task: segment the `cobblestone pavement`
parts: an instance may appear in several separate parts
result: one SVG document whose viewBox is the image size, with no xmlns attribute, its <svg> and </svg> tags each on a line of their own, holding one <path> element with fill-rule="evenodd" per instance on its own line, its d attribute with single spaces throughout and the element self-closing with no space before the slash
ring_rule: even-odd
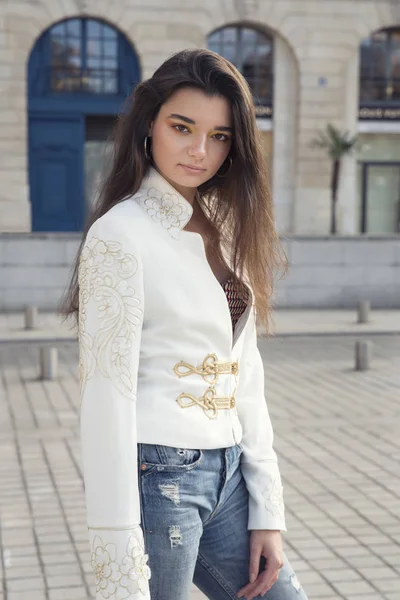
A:
<svg viewBox="0 0 400 600">
<path fill-rule="evenodd" d="M 353 337 L 337 337 L 261 339 L 259 344 L 265 361 L 267 393 L 284 483 L 289 532 L 285 535 L 286 551 L 311 600 L 400 600 L 400 439 L 398 434 L 400 398 L 400 336 L 375 336 L 373 370 L 357 374 L 353 369 Z M 2 600 L 88 600 L 93 590 L 89 559 L 77 422 L 78 415 L 77 348 L 75 343 L 60 344 L 60 378 L 54 382 L 38 381 L 38 347 L 32 344 L 0 346 L 0 460 L 1 554 Z M 193 600 L 205 597 L 194 589 Z"/>
</svg>

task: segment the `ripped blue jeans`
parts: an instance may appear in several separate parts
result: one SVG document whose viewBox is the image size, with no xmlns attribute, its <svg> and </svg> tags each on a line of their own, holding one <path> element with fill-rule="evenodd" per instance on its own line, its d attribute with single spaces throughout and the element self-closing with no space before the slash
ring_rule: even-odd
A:
<svg viewBox="0 0 400 600">
<path fill-rule="evenodd" d="M 248 494 L 240 467 L 241 446 L 237 445 L 226 449 L 190 450 L 150 444 L 138 444 L 138 466 L 142 524 L 151 571 L 150 590 L 152 600 L 189 600 L 192 582 L 211 600 L 238 600 L 237 592 L 249 582 L 250 533 L 247 529 L 248 509 Z M 285 563 L 279 574 L 279 579 L 264 596 L 257 596 L 257 600 L 308 600 L 306 595 L 285 556 Z M 260 569 L 265 569 L 265 558 L 261 558 Z"/>
</svg>

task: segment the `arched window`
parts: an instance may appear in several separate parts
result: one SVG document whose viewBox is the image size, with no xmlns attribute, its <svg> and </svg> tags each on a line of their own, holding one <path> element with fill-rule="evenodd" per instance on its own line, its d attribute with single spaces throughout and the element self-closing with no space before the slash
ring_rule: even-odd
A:
<svg viewBox="0 0 400 600">
<path fill-rule="evenodd" d="M 368 38 L 362 41 L 361 45 L 360 68 L 360 106 L 393 105 L 400 105 L 400 29 L 386 29 L 374 33 Z"/>
<path fill-rule="evenodd" d="M 53 92 L 79 92 L 118 94 L 119 39 L 117 31 L 104 23 L 93 19 L 71 19 L 55 25 L 50 29 L 51 72 L 50 87 Z"/>
<path fill-rule="evenodd" d="M 245 26 L 228 26 L 217 30 L 208 36 L 208 47 L 233 63 L 246 79 L 253 93 L 257 114 L 261 116 L 272 116 L 273 92 L 273 39 L 256 29 Z"/>
<path fill-rule="evenodd" d="M 126 37 L 106 23 L 95 19 L 85 18 L 73 18 L 58 23 L 46 30 L 36 43 L 30 58 L 29 69 L 29 84 L 31 97 L 51 96 L 55 99 L 73 95 L 91 97 L 95 95 L 110 99 L 114 96 L 126 97 L 138 81 L 139 65 L 136 55 Z"/>
</svg>

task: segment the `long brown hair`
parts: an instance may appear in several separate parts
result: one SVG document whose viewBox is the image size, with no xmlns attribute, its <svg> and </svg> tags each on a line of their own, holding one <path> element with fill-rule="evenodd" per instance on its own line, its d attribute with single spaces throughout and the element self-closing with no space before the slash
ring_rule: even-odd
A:
<svg viewBox="0 0 400 600">
<path fill-rule="evenodd" d="M 144 140 L 163 103 L 178 89 L 189 87 L 198 89 L 207 94 L 225 97 L 231 105 L 234 132 L 230 155 L 220 170 L 226 177 L 216 175 L 198 189 L 200 199 L 212 224 L 219 233 L 221 244 L 228 252 L 233 270 L 239 279 L 247 279 L 254 292 L 258 322 L 268 329 L 274 280 L 279 270 L 286 269 L 286 259 L 274 226 L 273 209 L 267 174 L 267 169 L 258 132 L 252 95 L 247 83 L 238 70 L 228 61 L 214 52 L 204 49 L 180 51 L 165 61 L 149 79 L 139 84 L 128 99 L 125 107 L 118 119 L 114 135 L 114 151 L 112 167 L 103 185 L 96 205 L 86 225 L 82 241 L 73 268 L 73 274 L 62 303 L 60 311 L 64 316 L 77 315 L 79 308 L 78 270 L 80 253 L 90 226 L 115 205 L 138 191 L 150 165 L 145 153 Z"/>
</svg>

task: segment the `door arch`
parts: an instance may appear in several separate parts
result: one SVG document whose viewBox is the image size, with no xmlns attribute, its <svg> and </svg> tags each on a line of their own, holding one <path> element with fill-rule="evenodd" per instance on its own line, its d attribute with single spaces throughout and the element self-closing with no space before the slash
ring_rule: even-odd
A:
<svg viewBox="0 0 400 600">
<path fill-rule="evenodd" d="M 90 18 L 72 18 L 57 23 L 44 32 L 37 41 L 31 53 L 28 65 L 29 158 L 29 176 L 33 231 L 81 231 L 84 225 L 87 201 L 85 197 L 85 146 L 88 130 L 92 131 L 94 122 L 109 124 L 101 130 L 108 131 L 123 102 L 140 80 L 140 67 L 135 51 L 125 36 L 105 22 Z"/>
</svg>

